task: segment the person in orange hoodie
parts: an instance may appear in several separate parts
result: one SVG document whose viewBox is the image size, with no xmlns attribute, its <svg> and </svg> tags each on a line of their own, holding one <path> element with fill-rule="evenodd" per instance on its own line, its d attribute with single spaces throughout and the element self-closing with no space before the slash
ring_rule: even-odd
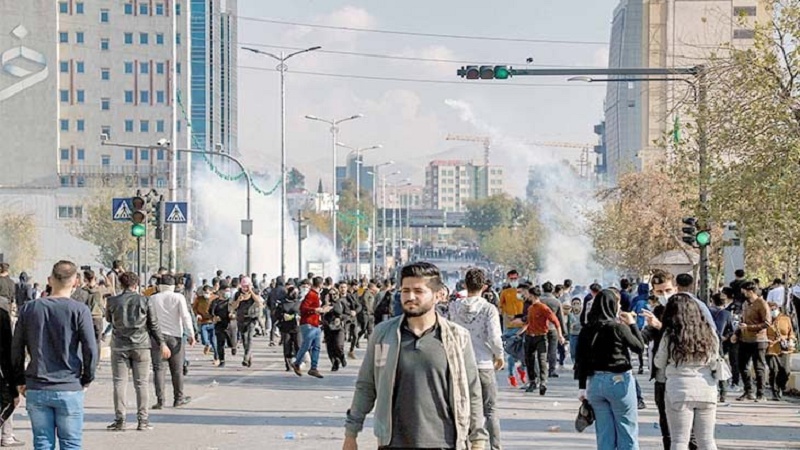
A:
<svg viewBox="0 0 800 450">
<path fill-rule="evenodd" d="M 214 364 L 217 365 L 219 361 L 216 350 L 217 346 L 216 336 L 214 330 L 214 326 L 213 319 L 209 311 L 211 303 L 219 297 L 211 291 L 213 287 L 206 285 L 198 292 L 193 302 L 192 309 L 197 318 L 197 321 L 200 332 L 201 341 L 204 346 L 204 355 L 214 352 Z"/>
</svg>

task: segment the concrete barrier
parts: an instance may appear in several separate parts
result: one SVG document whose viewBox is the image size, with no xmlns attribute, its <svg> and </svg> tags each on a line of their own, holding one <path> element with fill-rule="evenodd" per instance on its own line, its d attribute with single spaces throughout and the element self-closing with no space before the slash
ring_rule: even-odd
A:
<svg viewBox="0 0 800 450">
<path fill-rule="evenodd" d="M 792 389 L 800 391 L 800 353 L 796 353 L 791 355 L 790 361 L 791 373 L 787 387 L 788 389 Z"/>
</svg>

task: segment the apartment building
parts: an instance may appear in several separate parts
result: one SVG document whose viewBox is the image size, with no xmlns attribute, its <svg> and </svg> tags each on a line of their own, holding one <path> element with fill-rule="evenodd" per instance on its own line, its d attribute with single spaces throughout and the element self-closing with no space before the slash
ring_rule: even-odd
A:
<svg viewBox="0 0 800 450">
<path fill-rule="evenodd" d="M 468 200 L 485 198 L 492 195 L 497 195 L 504 192 L 504 170 L 502 166 L 496 165 L 485 166 L 476 164 L 472 161 L 454 160 L 435 160 L 430 162 L 426 169 L 425 199 L 427 208 L 438 209 L 453 212 L 462 212 L 466 210 L 466 204 Z"/>
</svg>

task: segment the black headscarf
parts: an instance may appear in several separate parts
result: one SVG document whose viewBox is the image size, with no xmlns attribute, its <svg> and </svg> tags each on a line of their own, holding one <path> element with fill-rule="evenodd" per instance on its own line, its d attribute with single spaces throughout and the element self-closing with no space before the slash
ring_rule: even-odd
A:
<svg viewBox="0 0 800 450">
<path fill-rule="evenodd" d="M 587 325 L 594 326 L 603 325 L 616 322 L 618 314 L 618 304 L 616 296 L 613 290 L 606 289 L 599 292 L 594 299 L 590 310 L 587 316 Z"/>
</svg>

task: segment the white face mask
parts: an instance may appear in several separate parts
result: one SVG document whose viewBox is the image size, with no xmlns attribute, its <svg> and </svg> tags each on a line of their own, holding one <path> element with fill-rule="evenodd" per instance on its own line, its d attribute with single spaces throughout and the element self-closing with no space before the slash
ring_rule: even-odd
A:
<svg viewBox="0 0 800 450">
<path fill-rule="evenodd" d="M 661 305 L 666 306 L 666 305 L 668 301 L 671 296 L 671 294 L 667 294 L 665 295 L 661 295 L 657 296 L 658 300 Z"/>
<path fill-rule="evenodd" d="M 773 318 L 777 318 L 779 316 L 780 312 L 780 311 L 776 309 L 771 311 L 771 314 Z"/>
<path fill-rule="evenodd" d="M 519 284 L 520 283 L 516 280 L 512 280 L 514 281 L 510 281 L 509 283 L 512 288 L 517 288 Z"/>
</svg>

